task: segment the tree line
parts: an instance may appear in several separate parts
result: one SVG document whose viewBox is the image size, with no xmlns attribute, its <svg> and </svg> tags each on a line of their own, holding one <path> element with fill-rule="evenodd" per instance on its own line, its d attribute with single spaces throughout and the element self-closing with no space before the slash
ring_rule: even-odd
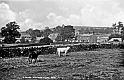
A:
<svg viewBox="0 0 124 80">
<path fill-rule="evenodd" d="M 50 29 L 49 27 L 46 27 L 45 30 L 40 30 L 36 29 L 34 30 L 31 28 L 24 32 L 30 35 L 31 37 L 31 43 L 35 43 L 37 37 L 44 37 L 44 38 L 40 40 L 40 43 L 44 42 L 48 42 L 50 41 L 51 43 L 49 36 L 50 34 L 55 33 L 59 33 L 59 34 L 56 39 L 56 41 L 63 41 L 67 39 L 67 40 L 70 39 L 74 38 L 75 36 L 75 28 L 74 30 L 73 26 L 69 25 L 66 26 L 62 25 L 63 26 L 58 26 L 54 28 Z M 19 38 L 21 37 L 21 39 L 20 41 L 23 43 L 29 43 L 29 41 L 26 41 L 24 37 L 22 37 L 21 36 L 21 32 L 19 32 L 20 26 L 14 21 L 12 22 L 10 22 L 6 24 L 7 25 L 1 28 L 1 33 L 0 33 L 4 39 L 3 38 L 2 43 L 13 44 L 11 43 L 16 43 L 18 37 Z"/>
<path fill-rule="evenodd" d="M 50 34 L 54 33 L 58 33 L 58 35 L 56 39 L 54 40 L 59 41 L 63 41 L 67 40 L 67 41 L 71 39 L 76 39 L 75 32 L 75 30 L 73 26 L 69 25 L 63 25 L 61 26 L 57 26 L 51 29 L 48 27 L 47 26 L 44 30 L 40 30 L 36 29 L 34 30 L 31 28 L 26 31 L 25 32 L 31 36 L 31 43 L 35 43 L 37 37 L 45 37 L 42 39 L 40 39 L 40 43 L 47 42 L 45 43 L 49 42 L 53 42 L 52 41 L 49 37 Z M 19 32 L 20 26 L 14 21 L 12 22 L 7 23 L 4 27 L 1 28 L 1 33 L 0 33 L 4 39 L 3 38 L 2 43 L 13 44 L 11 43 L 16 43 L 18 37 L 19 39 L 21 36 L 21 32 Z M 124 28 L 123 23 L 119 21 L 120 22 L 112 24 L 112 28 L 118 31 L 117 32 L 121 31 L 120 32 L 120 34 L 116 33 L 115 34 L 111 34 L 109 37 L 109 39 L 114 38 L 118 38 L 116 37 L 122 38 L 123 41 L 124 39 Z M 29 41 L 26 41 L 25 38 L 22 37 L 21 40 L 22 43 L 29 43 Z"/>
</svg>

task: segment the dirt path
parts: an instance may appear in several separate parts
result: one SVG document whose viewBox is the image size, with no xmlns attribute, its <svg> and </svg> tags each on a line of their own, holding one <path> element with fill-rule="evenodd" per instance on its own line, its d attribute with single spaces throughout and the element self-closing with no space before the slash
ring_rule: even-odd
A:
<svg viewBox="0 0 124 80">
<path fill-rule="evenodd" d="M 73 79 L 96 80 L 124 80 L 124 67 L 120 66 L 119 67 L 121 60 L 119 59 L 123 58 L 121 56 L 124 52 L 124 50 L 112 49 L 102 49 L 104 50 L 94 51 L 90 51 L 76 52 L 72 52 L 67 55 L 69 56 L 63 57 L 58 57 L 58 56 L 54 54 L 46 55 L 41 55 L 40 54 L 38 63 L 29 65 L 27 62 L 27 58 L 21 58 L 9 59 L 1 60 L 0 66 L 1 65 L 2 65 L 1 69 L 0 74 L 2 74 L 0 79 L 7 80 L 39 80 L 64 79 L 69 79 L 69 80 Z"/>
</svg>

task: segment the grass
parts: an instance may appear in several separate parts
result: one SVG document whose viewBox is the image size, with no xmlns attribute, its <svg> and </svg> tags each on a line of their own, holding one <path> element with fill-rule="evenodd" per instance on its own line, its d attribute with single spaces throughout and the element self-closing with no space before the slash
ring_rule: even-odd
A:
<svg viewBox="0 0 124 80">
<path fill-rule="evenodd" d="M 101 80 L 123 80 L 124 74 L 124 70 L 123 66 L 119 66 L 121 61 L 122 55 L 124 51 L 124 50 L 116 49 L 100 49 L 102 50 L 92 51 L 75 52 L 71 52 L 65 57 L 66 56 L 59 57 L 55 54 L 43 55 L 41 55 L 37 58 L 39 58 L 38 62 L 34 64 L 28 64 L 27 59 L 26 57 L 17 58 L 7 59 L 1 59 L 0 65 L 1 65 L 0 75 L 1 73 L 0 79 L 7 80 L 49 80 L 54 80 L 58 79 L 63 80 Z"/>
</svg>

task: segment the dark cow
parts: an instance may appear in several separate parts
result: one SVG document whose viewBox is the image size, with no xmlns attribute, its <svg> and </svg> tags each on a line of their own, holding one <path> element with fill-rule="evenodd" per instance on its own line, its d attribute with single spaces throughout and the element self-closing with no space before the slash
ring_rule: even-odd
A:
<svg viewBox="0 0 124 80">
<path fill-rule="evenodd" d="M 29 58 L 28 59 L 29 63 L 36 63 L 37 61 L 38 55 L 37 51 L 33 51 L 29 53 Z M 34 62 L 33 60 L 34 58 Z"/>
</svg>

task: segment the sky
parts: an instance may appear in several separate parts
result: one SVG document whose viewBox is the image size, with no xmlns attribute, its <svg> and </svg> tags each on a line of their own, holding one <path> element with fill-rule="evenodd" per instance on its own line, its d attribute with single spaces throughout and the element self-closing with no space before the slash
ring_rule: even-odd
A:
<svg viewBox="0 0 124 80">
<path fill-rule="evenodd" d="M 11 21 L 16 21 L 20 26 L 20 30 L 23 31 L 30 29 L 28 28 L 39 29 L 43 29 L 46 27 L 51 27 L 49 28 L 55 27 L 59 25 L 61 26 L 63 24 L 68 25 L 79 26 L 83 26 L 102 27 L 111 27 L 113 23 L 117 22 L 119 21 L 124 22 L 124 1 L 122 0 L 0 0 L 0 28 L 2 27 L 6 24 Z"/>
</svg>

